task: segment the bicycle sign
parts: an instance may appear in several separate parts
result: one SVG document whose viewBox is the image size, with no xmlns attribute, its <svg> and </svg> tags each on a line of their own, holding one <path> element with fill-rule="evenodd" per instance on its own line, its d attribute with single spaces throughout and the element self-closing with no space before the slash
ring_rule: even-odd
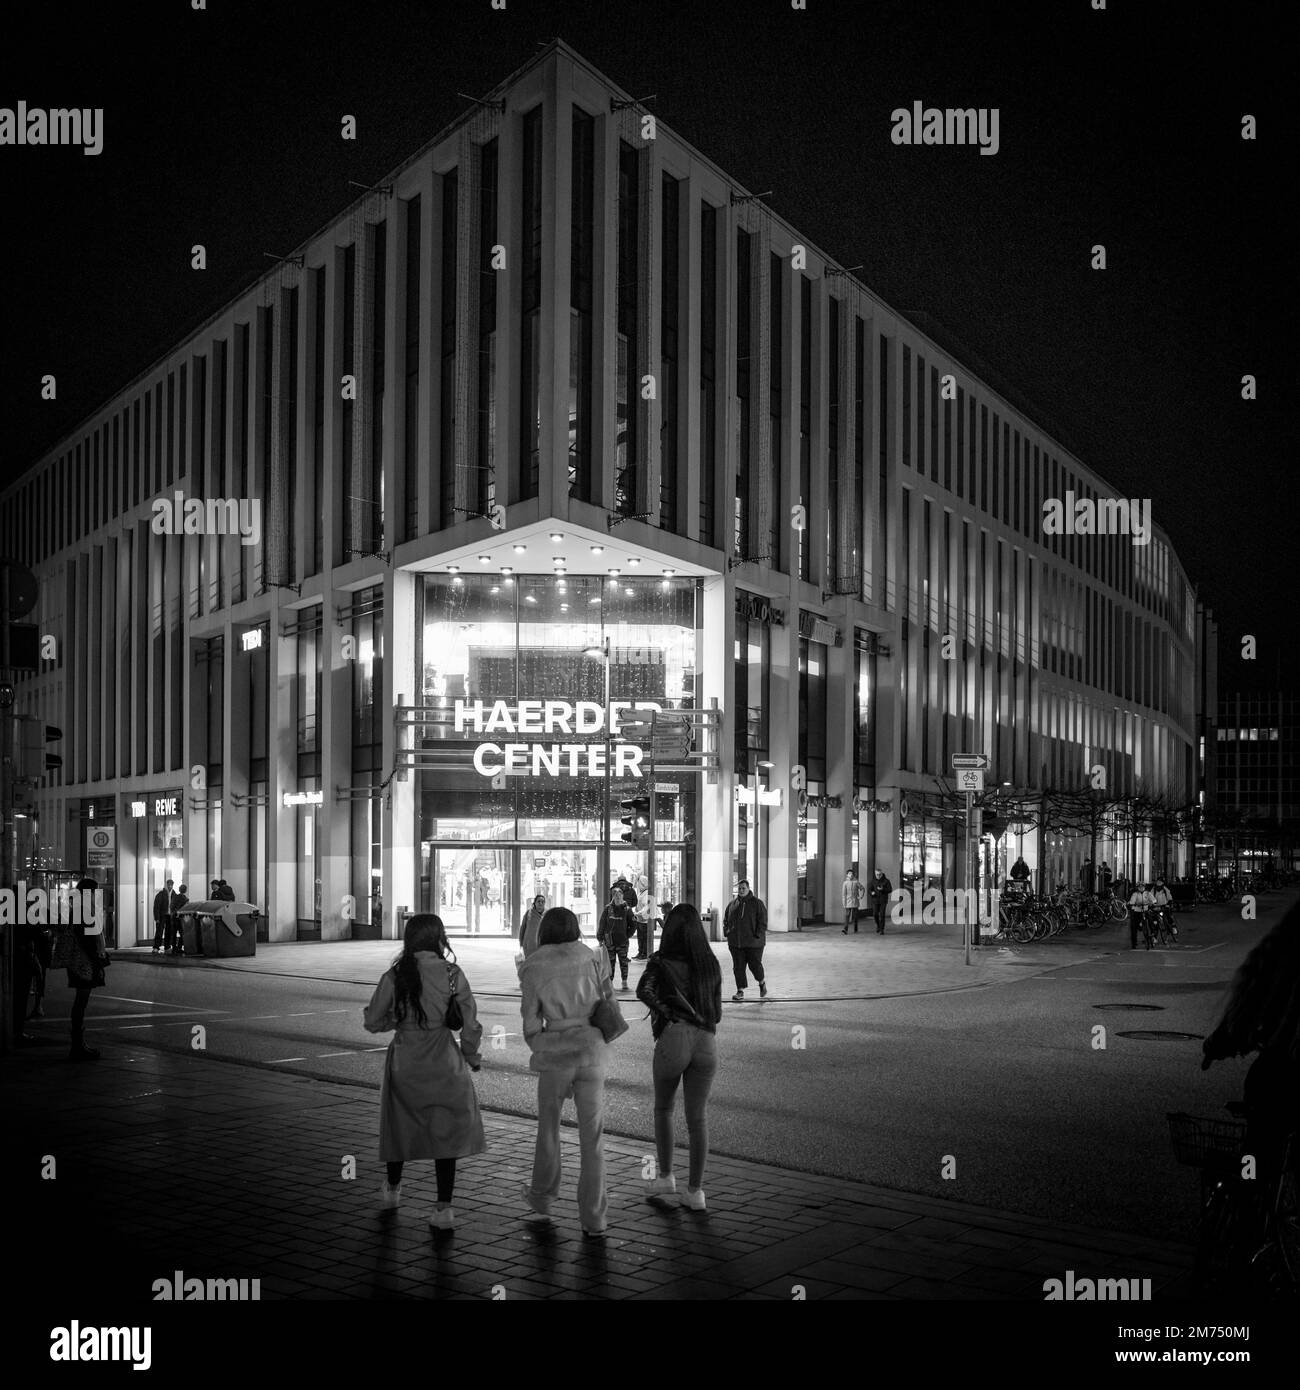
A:
<svg viewBox="0 0 1300 1390">
<path fill-rule="evenodd" d="M 984 778 L 984 771 L 980 769 L 959 769 L 956 773 L 957 790 L 967 793 L 982 793 L 985 787 Z"/>
</svg>

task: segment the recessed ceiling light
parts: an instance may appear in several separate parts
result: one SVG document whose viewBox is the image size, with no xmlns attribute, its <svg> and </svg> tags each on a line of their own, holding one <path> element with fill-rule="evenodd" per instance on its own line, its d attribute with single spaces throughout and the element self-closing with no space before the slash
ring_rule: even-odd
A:
<svg viewBox="0 0 1300 1390">
<path fill-rule="evenodd" d="M 552 556 L 553 564 L 562 565 L 566 564 L 566 557 L 561 555 Z"/>
<path fill-rule="evenodd" d="M 513 574 L 513 568 L 509 566 L 502 566 L 499 572 L 503 575 L 509 575 Z"/>
<path fill-rule="evenodd" d="M 604 549 L 603 545 L 593 544 L 589 547 L 592 554 L 599 554 L 603 553 Z"/>
<path fill-rule="evenodd" d="M 452 582 L 455 585 L 463 585 L 463 578 L 458 575 L 453 578 Z"/>
<path fill-rule="evenodd" d="M 460 567 L 456 565 L 450 565 L 447 567 L 449 573 L 456 574 L 460 572 Z"/>
<path fill-rule="evenodd" d="M 673 577 L 676 573 L 675 569 L 668 568 L 661 571 L 662 575 L 666 578 Z"/>
<path fill-rule="evenodd" d="M 640 557 L 633 556 L 628 559 L 628 564 L 632 566 L 640 565 L 641 561 Z"/>
<path fill-rule="evenodd" d="M 563 533 L 557 533 L 550 533 L 550 539 L 557 542 L 563 540 Z"/>
<path fill-rule="evenodd" d="M 491 562 L 491 556 L 486 554 L 480 554 L 477 558 L 481 564 L 482 563 L 487 564 Z"/>
<path fill-rule="evenodd" d="M 617 578 L 621 574 L 621 570 L 617 568 L 612 568 L 607 571 L 607 574 L 612 578 Z"/>
</svg>

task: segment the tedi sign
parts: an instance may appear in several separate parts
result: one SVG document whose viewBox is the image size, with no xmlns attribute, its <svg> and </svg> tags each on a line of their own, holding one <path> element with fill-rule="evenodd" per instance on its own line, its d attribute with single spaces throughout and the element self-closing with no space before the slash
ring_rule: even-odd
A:
<svg viewBox="0 0 1300 1390">
<path fill-rule="evenodd" d="M 635 778 L 642 776 L 643 749 L 623 742 L 612 746 L 613 768 L 607 768 L 605 744 L 597 742 L 546 743 L 514 741 L 505 743 L 483 742 L 476 747 L 473 761 L 476 772 L 488 778 L 502 774 L 543 776 L 609 776 Z M 602 704 L 588 701 L 521 700 L 511 707 L 510 703 L 456 700 L 453 723 L 456 731 L 478 733 L 595 735 L 604 732 L 605 716 Z M 609 737 L 618 735 L 620 710 L 657 711 L 662 707 L 653 702 L 611 701 Z"/>
</svg>

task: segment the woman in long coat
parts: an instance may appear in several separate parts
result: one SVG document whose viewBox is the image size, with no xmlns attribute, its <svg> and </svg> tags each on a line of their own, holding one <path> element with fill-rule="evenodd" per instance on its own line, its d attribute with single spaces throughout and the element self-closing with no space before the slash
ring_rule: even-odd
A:
<svg viewBox="0 0 1300 1390">
<path fill-rule="evenodd" d="M 471 1073 L 480 1070 L 482 1029 L 468 982 L 454 962 L 441 919 L 433 914 L 415 914 L 406 923 L 403 952 L 381 979 L 364 1014 L 364 1027 L 372 1033 L 396 1031 L 387 1051 L 381 1097 L 379 1156 L 387 1164 L 387 1178 L 381 1189 L 381 1202 L 386 1209 L 398 1206 L 403 1163 L 415 1159 L 434 1159 L 437 1184 L 437 1205 L 429 1220 L 434 1227 L 446 1230 L 454 1225 L 452 1203 L 457 1159 L 484 1152 L 486 1144 Z M 463 1020 L 459 1047 L 444 1018 L 454 992 Z"/>
</svg>

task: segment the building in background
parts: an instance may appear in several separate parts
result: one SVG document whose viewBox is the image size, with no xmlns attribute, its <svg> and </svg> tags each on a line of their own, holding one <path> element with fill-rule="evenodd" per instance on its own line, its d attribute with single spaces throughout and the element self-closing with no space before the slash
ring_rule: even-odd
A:
<svg viewBox="0 0 1300 1390">
<path fill-rule="evenodd" d="M 1201 853 L 1204 866 L 1218 873 L 1250 873 L 1300 869 L 1300 698 L 1279 691 L 1252 693 L 1225 693 L 1219 700 L 1215 747 L 1214 797 Z"/>
<path fill-rule="evenodd" d="M 1193 590 L 1166 536 L 1045 535 L 1046 500 L 1110 498 L 1113 489 L 1002 395 L 684 141 L 558 41 L 127 386 L 3 494 L 3 547 L 42 579 L 38 621 L 55 654 L 19 686 L 20 707 L 64 728 L 63 767 L 37 793 L 42 860 L 82 866 L 92 829 L 113 828 L 120 942 L 150 937 L 150 898 L 166 877 L 185 878 L 195 899 L 215 876 L 264 908 L 270 939 L 397 935 L 400 908 L 438 911 L 453 931 L 510 934 L 534 892 L 574 908 L 589 930 L 620 873 L 667 901 L 720 907 L 748 876 L 778 932 L 836 914 L 845 868 L 961 886 L 951 754 L 977 750 L 991 757 L 985 871 L 998 876 L 1019 852 L 1040 877 L 1072 877 L 1094 840 L 1044 814 L 1047 794 L 1085 788 L 1100 766 L 1112 796 L 1195 802 L 1204 657 Z M 1105 824 L 1111 855 L 1184 869 L 1188 845 Z M 638 766 L 618 765 L 610 705 L 661 711 Z M 653 797 L 654 851 L 625 842 L 622 801 Z"/>
</svg>

